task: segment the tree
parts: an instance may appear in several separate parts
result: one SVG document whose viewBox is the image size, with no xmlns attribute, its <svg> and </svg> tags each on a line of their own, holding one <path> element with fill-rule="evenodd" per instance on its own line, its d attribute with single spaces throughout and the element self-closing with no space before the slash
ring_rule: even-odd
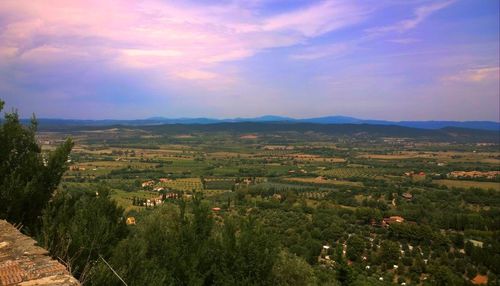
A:
<svg viewBox="0 0 500 286">
<path fill-rule="evenodd" d="M 303 259 L 285 250 L 282 250 L 279 255 L 278 261 L 276 263 L 273 268 L 273 273 L 275 277 L 276 281 L 275 285 L 294 285 L 301 286 L 314 285 L 318 285 L 315 277 L 313 268 Z"/>
<path fill-rule="evenodd" d="M 346 254 L 348 259 L 354 261 L 358 261 L 363 253 L 365 249 L 365 242 L 361 237 L 354 235 L 347 242 L 347 249 Z"/>
<path fill-rule="evenodd" d="M 433 285 L 443 286 L 448 285 L 466 285 L 465 281 L 460 277 L 453 273 L 448 267 L 441 265 L 437 265 L 432 267 L 431 268 L 432 277 L 431 281 Z"/>
<path fill-rule="evenodd" d="M 278 257 L 278 246 L 275 238 L 271 233 L 264 231 L 261 225 L 257 222 L 255 218 L 249 217 L 244 219 L 235 219 L 225 218 L 223 229 L 218 231 L 220 234 L 220 238 L 216 240 L 216 253 L 214 253 L 215 261 L 212 262 L 212 270 L 214 274 L 213 285 L 274 285 L 275 281 L 273 274 L 273 269 Z"/>
<path fill-rule="evenodd" d="M 67 160 L 73 145 L 70 138 L 54 151 L 43 155 L 41 149 L 34 136 L 37 129 L 37 122 L 34 115 L 29 126 L 23 126 L 16 111 L 9 113 L 5 113 L 5 119 L 0 125 L 0 218 L 5 219 L 10 222 L 23 225 L 25 232 L 33 234 L 37 232 L 40 226 L 40 217 L 43 209 L 52 196 L 67 168 Z M 4 102 L 0 100 L 0 112 L 4 106 Z"/>
<path fill-rule="evenodd" d="M 388 265 L 397 264 L 399 258 L 400 250 L 398 243 L 392 241 L 386 240 L 381 243 L 380 254 L 381 261 L 387 263 Z"/>
<path fill-rule="evenodd" d="M 345 260 L 341 259 L 338 266 L 337 271 L 337 279 L 340 283 L 342 285 L 350 285 L 353 281 L 355 277 L 354 278 L 354 273 L 352 268 L 348 266 Z"/>
<path fill-rule="evenodd" d="M 189 205 L 180 200 L 179 210 L 162 207 L 157 208 L 150 214 L 144 217 L 140 225 L 125 239 L 118 243 L 113 252 L 110 262 L 130 285 L 201 285 L 206 280 L 212 266 L 211 262 L 212 256 L 211 252 L 214 247 L 212 233 L 214 222 L 209 208 L 195 195 Z M 93 285 L 112 285 L 120 283 L 107 266 L 100 263 L 92 275 Z"/>
<path fill-rule="evenodd" d="M 272 285 L 276 283 L 274 267 L 278 259 L 278 246 L 274 237 L 264 230 L 254 218 L 224 218 L 223 225 L 215 225 L 210 208 L 195 196 L 192 203 L 181 202 L 178 209 L 163 207 L 158 207 L 145 217 L 130 233 L 127 238 L 118 243 L 109 262 L 121 277 L 130 285 Z M 92 273 L 92 285 L 120 285 L 121 283 L 104 263 L 99 263 Z"/>
<path fill-rule="evenodd" d="M 101 254 L 105 259 L 110 256 L 112 249 L 116 243 L 126 236 L 127 231 L 123 215 L 123 209 L 117 206 L 116 202 L 111 200 L 108 195 L 108 190 L 100 186 L 97 191 L 77 192 L 58 191 L 43 212 L 43 223 L 41 239 L 42 244 L 49 250 L 52 255 L 64 261 L 73 274 L 83 282 L 88 278 L 86 276 Z"/>
</svg>

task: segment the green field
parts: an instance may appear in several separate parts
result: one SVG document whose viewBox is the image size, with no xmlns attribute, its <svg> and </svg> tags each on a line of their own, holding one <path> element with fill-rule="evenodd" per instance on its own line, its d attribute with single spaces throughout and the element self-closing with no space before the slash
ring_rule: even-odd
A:
<svg viewBox="0 0 500 286">
<path fill-rule="evenodd" d="M 473 188 L 488 189 L 492 189 L 498 191 L 500 191 L 500 182 L 488 182 L 476 181 L 454 180 L 433 180 L 433 184 L 434 183 L 441 185 L 444 185 L 448 187 L 465 188 Z"/>
<path fill-rule="evenodd" d="M 388 174 L 398 174 L 402 175 L 402 171 L 397 169 L 377 168 L 352 168 L 349 167 L 345 168 L 336 168 L 321 170 L 316 173 L 321 175 L 344 179 L 353 178 L 374 178 L 378 176 L 382 176 Z"/>
</svg>

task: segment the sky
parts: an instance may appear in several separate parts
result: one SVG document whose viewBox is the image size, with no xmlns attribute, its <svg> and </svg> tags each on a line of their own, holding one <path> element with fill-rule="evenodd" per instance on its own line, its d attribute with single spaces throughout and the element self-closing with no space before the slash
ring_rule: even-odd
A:
<svg viewBox="0 0 500 286">
<path fill-rule="evenodd" d="M 40 118 L 97 119 L 135 119 L 156 116 L 171 117 L 213 117 L 217 118 L 250 117 L 270 114 L 300 118 L 340 115 L 369 119 L 402 120 L 500 120 L 499 37 L 500 1 L 496 0 L 249 0 L 200 0 L 196 1 L 134 0 L 0 0 L 0 99 L 6 101 L 7 110 L 17 109 L 23 118 L 35 113 Z"/>
</svg>

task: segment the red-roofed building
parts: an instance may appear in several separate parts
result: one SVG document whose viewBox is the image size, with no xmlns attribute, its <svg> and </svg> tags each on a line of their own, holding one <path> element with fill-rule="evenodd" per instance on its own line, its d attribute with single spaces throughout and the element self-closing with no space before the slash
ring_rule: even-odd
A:
<svg viewBox="0 0 500 286">
<path fill-rule="evenodd" d="M 471 280 L 471 283 L 475 285 L 484 285 L 488 284 L 488 277 L 486 275 L 482 275 L 478 274 Z"/>
<path fill-rule="evenodd" d="M 382 226 L 387 226 L 394 223 L 402 223 L 406 220 L 403 217 L 399 216 L 390 216 L 392 217 L 384 218 L 382 221 Z"/>
</svg>

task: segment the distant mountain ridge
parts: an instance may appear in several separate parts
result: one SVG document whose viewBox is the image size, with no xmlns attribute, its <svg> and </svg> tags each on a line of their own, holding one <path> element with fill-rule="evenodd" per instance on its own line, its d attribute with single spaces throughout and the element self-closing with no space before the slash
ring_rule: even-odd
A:
<svg viewBox="0 0 500 286">
<path fill-rule="evenodd" d="M 448 142 L 489 143 L 499 144 L 500 140 L 500 132 L 487 130 L 453 127 L 447 127 L 439 129 L 426 129 L 392 125 L 360 124 L 345 123 L 341 124 L 328 124 L 282 121 L 260 122 L 245 122 L 222 122 L 207 124 L 161 124 L 139 125 L 41 125 L 38 130 L 49 132 L 61 132 L 71 134 L 85 134 L 85 132 L 100 132 L 125 130 L 129 132 L 139 131 L 138 135 L 148 133 L 160 135 L 178 135 L 212 133 L 226 133 L 238 136 L 252 134 L 264 135 L 277 134 L 283 132 L 300 136 L 313 136 L 313 134 L 322 134 L 328 136 L 341 137 L 345 136 L 365 140 L 390 137 L 397 138 L 411 138 L 418 140 Z"/>
<path fill-rule="evenodd" d="M 344 116 L 330 116 L 313 118 L 297 119 L 289 117 L 276 116 L 272 115 L 259 116 L 261 117 L 245 118 L 221 119 L 198 117 L 200 118 L 175 118 L 153 117 L 145 119 L 127 120 L 114 120 L 110 119 L 100 120 L 57 119 L 48 119 L 44 118 L 38 119 L 40 125 L 45 126 L 57 125 L 66 126 L 94 126 L 117 125 L 129 125 L 133 126 L 148 125 L 175 124 L 203 124 L 226 123 L 249 122 L 282 122 L 305 123 L 328 124 L 357 124 L 380 125 L 393 125 L 407 127 L 426 129 L 439 129 L 447 127 L 454 127 L 487 130 L 500 131 L 500 122 L 488 121 L 391 121 L 383 120 L 361 119 Z M 29 122 L 29 120 L 25 119 L 22 121 Z"/>
<path fill-rule="evenodd" d="M 304 122 L 326 124 L 360 124 L 383 125 L 394 125 L 408 127 L 427 129 L 439 129 L 447 127 L 454 127 L 476 129 L 491 130 L 500 131 L 500 122 L 488 121 L 396 121 L 374 120 L 367 120 L 350 117 L 340 116 L 331 116 L 327 117 L 323 117 L 298 120 Z"/>
</svg>

